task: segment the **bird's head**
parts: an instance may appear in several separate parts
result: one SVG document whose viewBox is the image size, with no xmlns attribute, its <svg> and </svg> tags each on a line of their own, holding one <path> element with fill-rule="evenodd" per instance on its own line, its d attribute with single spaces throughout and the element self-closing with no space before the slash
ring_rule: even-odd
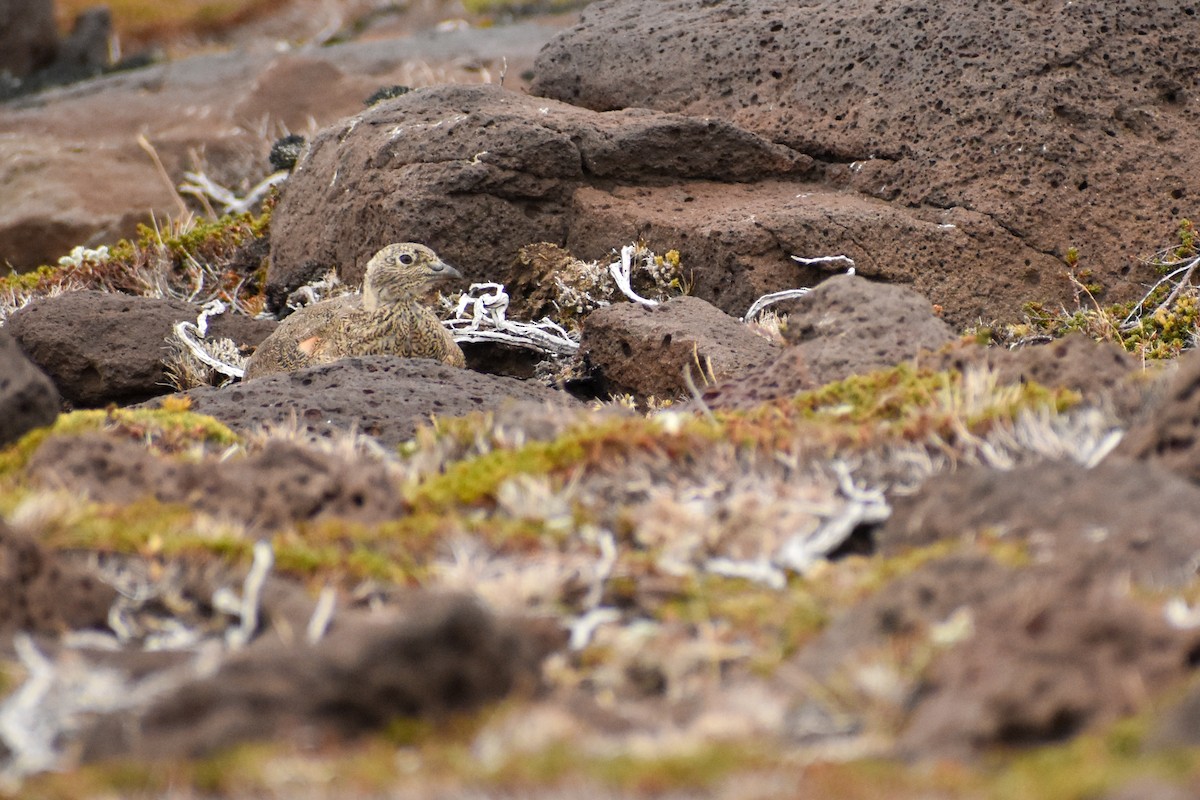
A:
<svg viewBox="0 0 1200 800">
<path fill-rule="evenodd" d="M 449 278 L 463 278 L 458 270 L 442 261 L 429 247 L 415 243 L 388 244 L 376 253 L 367 264 L 363 287 L 364 305 L 369 308 L 400 302 L 418 299 L 427 291 L 432 283 Z"/>
</svg>

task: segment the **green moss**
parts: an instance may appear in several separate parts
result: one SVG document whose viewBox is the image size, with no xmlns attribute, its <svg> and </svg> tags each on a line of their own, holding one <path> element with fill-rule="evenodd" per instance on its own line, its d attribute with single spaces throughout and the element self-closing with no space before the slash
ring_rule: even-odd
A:
<svg viewBox="0 0 1200 800">
<path fill-rule="evenodd" d="M 223 424 L 211 417 L 192 412 L 168 409 L 126 409 L 114 408 L 106 410 L 84 410 L 61 414 L 52 425 L 31 431 L 16 442 L 0 450 L 0 482 L 23 469 L 32 455 L 48 437 L 79 434 L 104 430 L 120 433 L 145 442 L 153 449 L 168 452 L 176 452 L 199 444 L 223 448 L 238 443 L 240 438 Z"/>
</svg>

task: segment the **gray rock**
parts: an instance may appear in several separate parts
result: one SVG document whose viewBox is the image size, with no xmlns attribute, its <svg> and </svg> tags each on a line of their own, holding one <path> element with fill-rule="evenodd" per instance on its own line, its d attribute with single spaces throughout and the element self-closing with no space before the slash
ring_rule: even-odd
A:
<svg viewBox="0 0 1200 800">
<path fill-rule="evenodd" d="M 181 394 L 191 400 L 193 410 L 213 416 L 235 430 L 246 431 L 266 425 L 295 425 L 319 436 L 352 430 L 371 435 L 393 447 L 412 437 L 418 425 L 427 422 L 431 415 L 446 417 L 497 409 L 514 400 L 573 405 L 576 401 L 565 394 L 537 384 L 455 368 L 431 360 L 376 356 L 349 359 L 292 373 L 275 375 L 219 389 L 202 387 Z"/>
<path fill-rule="evenodd" d="M 66 401 L 81 407 L 136 403 L 172 391 L 165 372 L 164 359 L 170 352 L 166 340 L 176 322 L 196 319 L 200 308 L 184 302 L 93 291 L 79 291 L 38 300 L 11 314 L 7 328 L 32 360 L 48 374 Z M 227 315 L 211 320 L 210 333 L 217 337 L 227 337 L 242 345 L 256 344 L 268 334 L 274 323 Z"/>
<path fill-rule="evenodd" d="M 50 379 L 27 358 L 7 330 L 0 329 L 0 445 L 14 441 L 29 430 L 51 424 L 57 418 L 60 407 L 59 395 Z"/>
</svg>

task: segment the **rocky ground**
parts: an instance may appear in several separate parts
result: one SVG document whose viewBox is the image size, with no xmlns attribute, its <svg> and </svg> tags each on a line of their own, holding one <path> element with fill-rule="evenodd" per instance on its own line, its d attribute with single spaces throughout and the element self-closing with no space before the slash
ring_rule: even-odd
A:
<svg viewBox="0 0 1200 800">
<path fill-rule="evenodd" d="M 586 6 L 416 2 L 291 4 L 203 28 L 114 24 L 130 43 L 160 43 L 166 56 L 116 72 L 96 53 L 92 79 L 30 93 L 77 53 L 33 18 L 27 40 L 5 42 L 12 95 L 0 108 L 0 254 L 13 270 L 0 284 L 0 790 L 14 797 L 595 797 L 1184 798 L 1200 793 L 1200 579 L 1200 469 L 1197 250 L 1187 176 L 1195 172 L 1200 21 L 1184 10 L 1133 3 L 892 4 L 601 0 Z M 428 243 L 468 278 L 432 302 L 462 342 L 469 368 L 373 355 L 243 383 L 238 366 L 300 298 L 356 285 L 375 248 L 405 239 Z M 806 286 L 760 312 L 758 298 Z M 290 134 L 294 164 L 272 145 Z"/>
</svg>

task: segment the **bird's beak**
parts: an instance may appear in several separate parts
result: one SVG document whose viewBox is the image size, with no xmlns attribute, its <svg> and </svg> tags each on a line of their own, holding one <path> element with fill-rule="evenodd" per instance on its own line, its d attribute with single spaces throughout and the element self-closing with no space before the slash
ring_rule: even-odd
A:
<svg viewBox="0 0 1200 800">
<path fill-rule="evenodd" d="M 463 279 L 462 273 L 454 267 L 439 259 L 435 268 L 437 278 L 442 280 L 453 279 Z"/>
</svg>

